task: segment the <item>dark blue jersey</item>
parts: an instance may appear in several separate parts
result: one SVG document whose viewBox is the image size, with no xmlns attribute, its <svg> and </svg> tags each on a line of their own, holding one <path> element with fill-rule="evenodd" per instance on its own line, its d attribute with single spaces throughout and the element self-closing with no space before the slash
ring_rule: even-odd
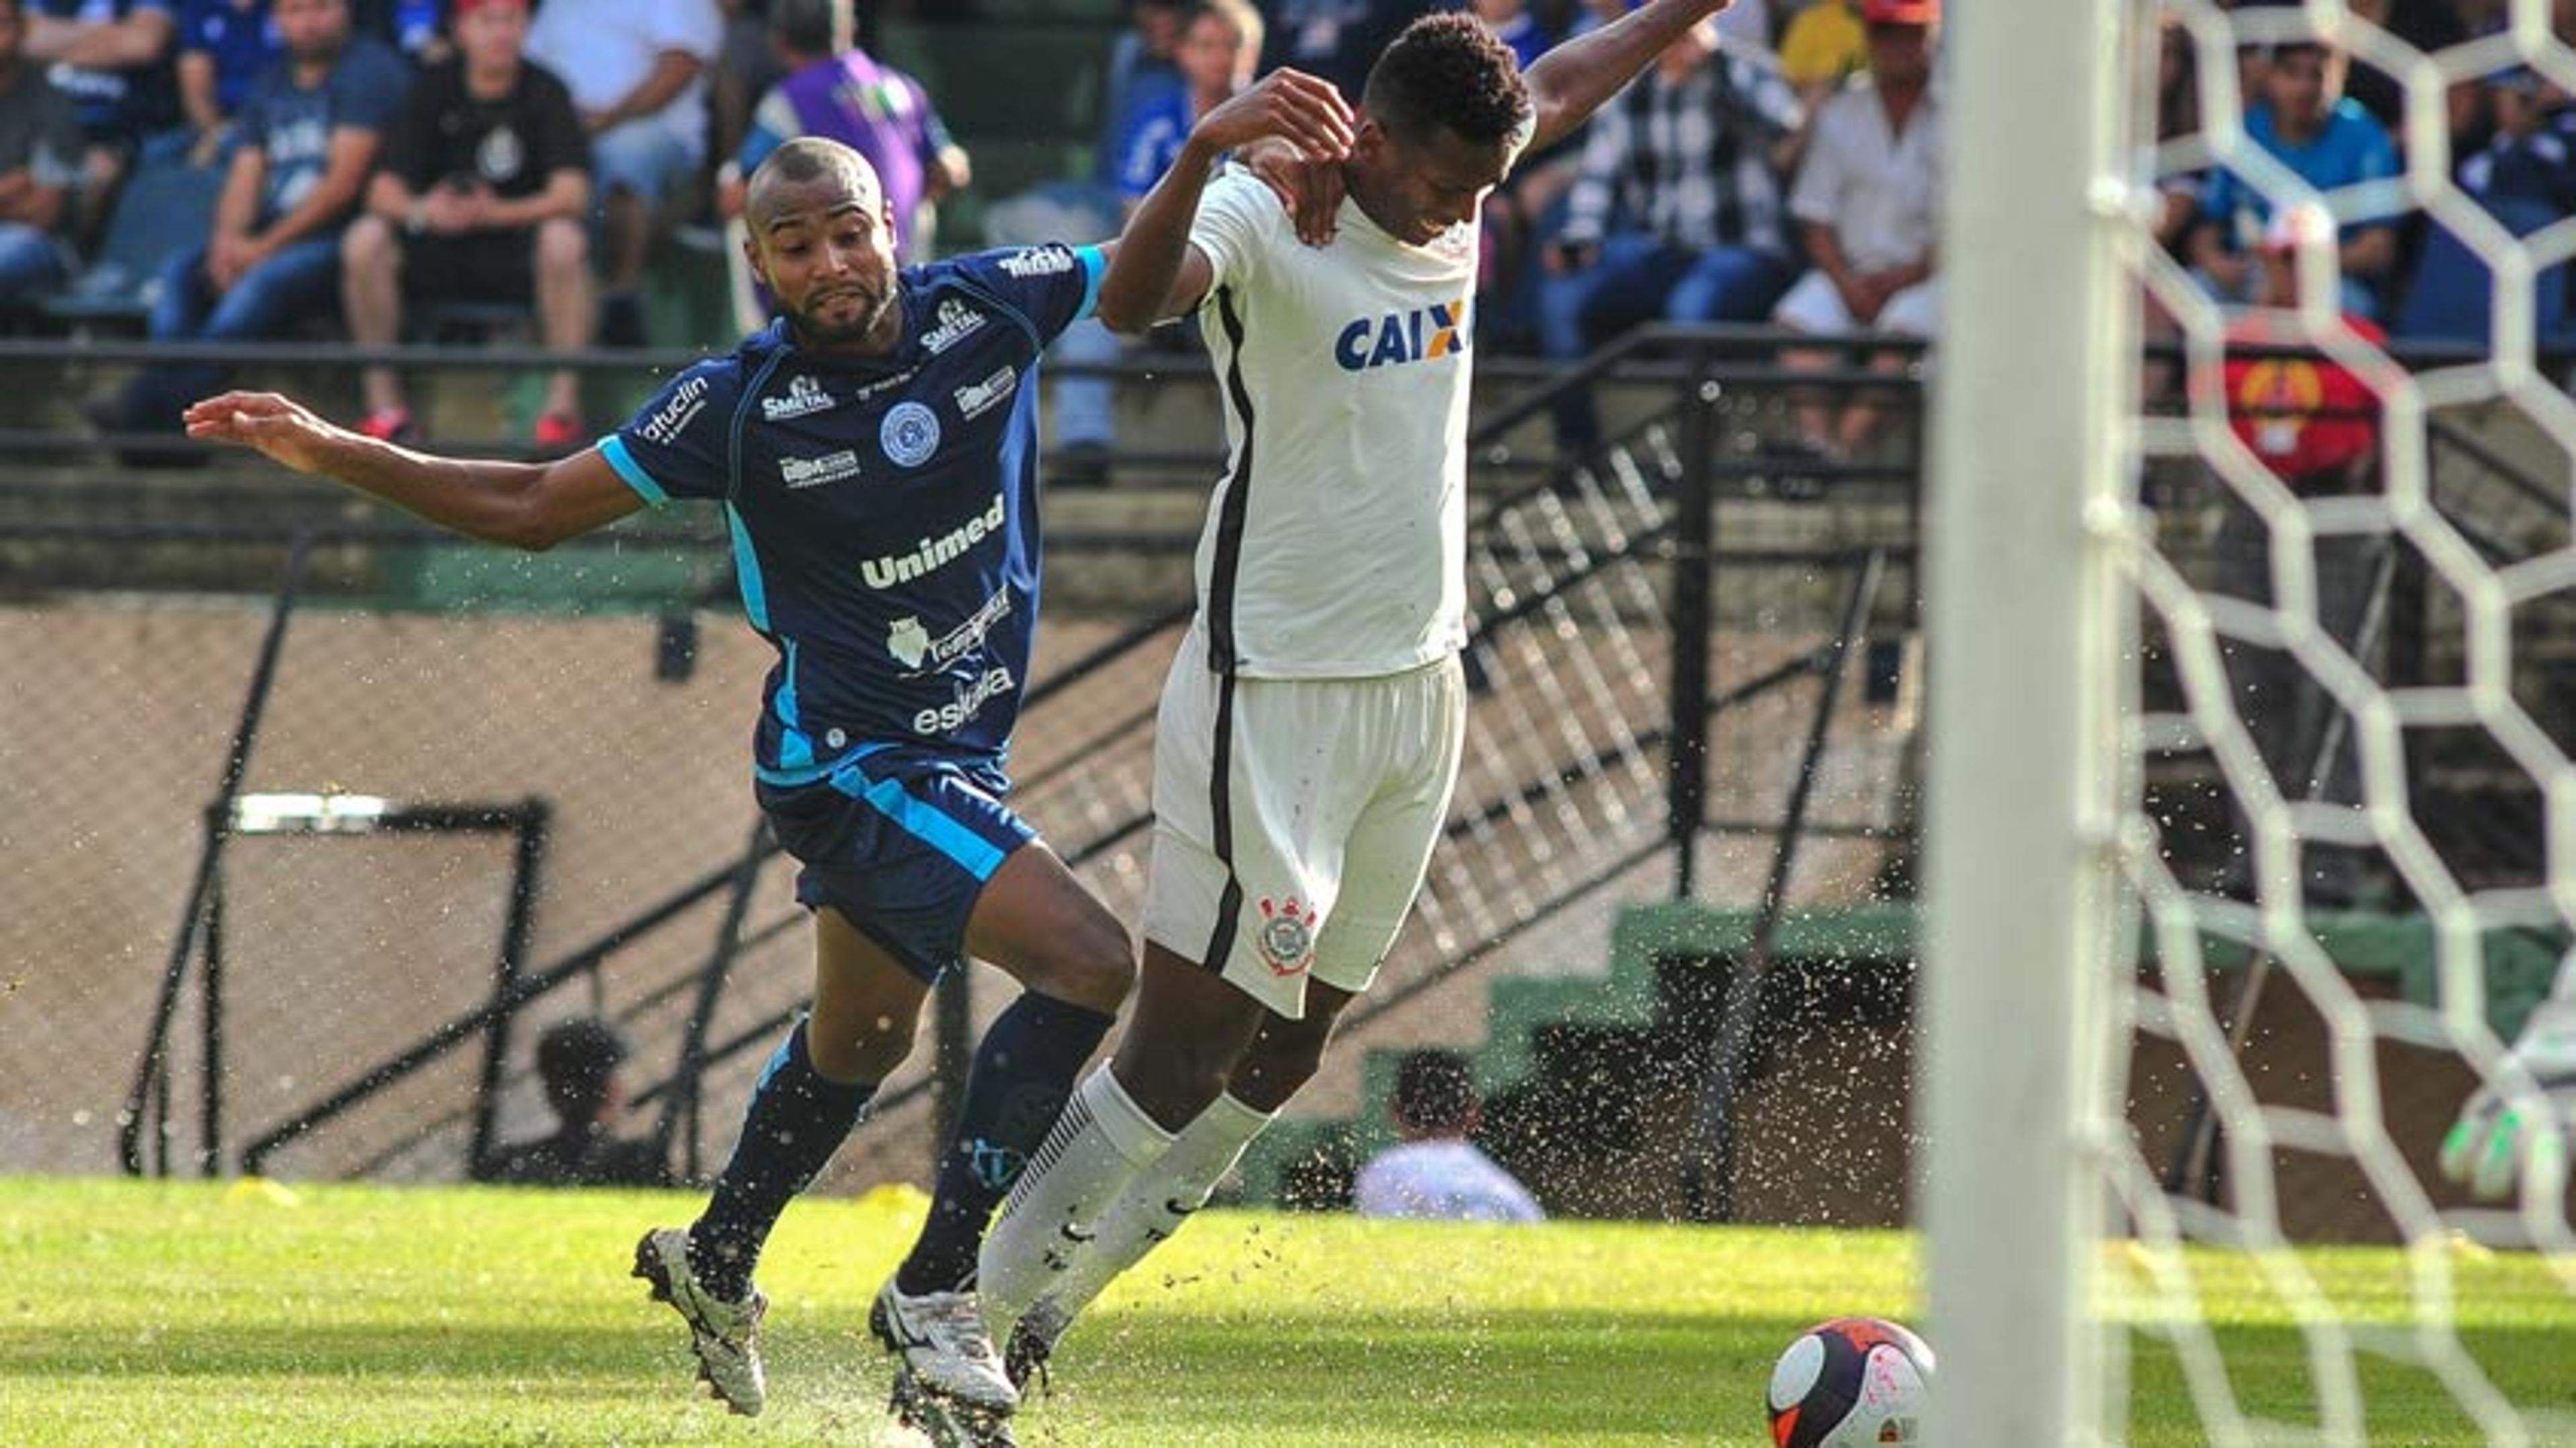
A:
<svg viewBox="0 0 2576 1448">
<path fill-rule="evenodd" d="M 734 355 L 688 368 L 600 447 L 628 484 L 657 506 L 673 498 L 715 499 L 725 507 L 747 619 L 778 649 L 754 751 L 757 777 L 772 784 L 805 784 L 862 755 L 903 746 L 1000 766 L 1026 681 L 1038 603 L 1041 539 L 1036 497 L 1038 354 L 1062 329 L 1090 312 L 1104 263 L 1098 249 L 1049 246 L 979 254 L 904 270 L 899 288 L 904 337 L 891 357 L 860 359 L 800 350 L 783 321 L 748 339 Z"/>
</svg>

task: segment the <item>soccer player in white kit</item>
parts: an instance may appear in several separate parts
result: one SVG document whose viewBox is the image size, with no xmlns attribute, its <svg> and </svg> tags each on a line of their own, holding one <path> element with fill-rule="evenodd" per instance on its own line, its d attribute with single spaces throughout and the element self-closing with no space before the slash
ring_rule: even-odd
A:
<svg viewBox="0 0 2576 1448">
<path fill-rule="evenodd" d="M 1301 142 L 1339 95 L 1312 78 L 1283 70 L 1200 118 L 1180 158 L 1131 220 L 1104 276 L 1097 314 L 1122 333 L 1197 312 L 1223 393 L 1229 455 L 1196 555 L 1199 611 L 1171 669 L 1157 719 L 1154 854 L 1140 995 L 1113 1061 L 1089 1075 L 1008 1198 L 980 1256 L 979 1289 L 996 1328 L 1017 1317 L 1008 1358 L 1022 1380 L 1091 1297 L 1195 1211 L 1273 1114 L 1314 1072 L 1337 1015 L 1372 979 L 1417 894 L 1455 786 L 1464 720 L 1464 482 L 1479 208 L 1517 157 L 1574 129 L 1684 31 L 1726 8 L 1726 0 L 1654 0 L 1519 71 L 1511 51 L 1466 13 L 1426 16 L 1391 44 L 1372 69 L 1339 176 L 1345 191 L 1328 245 L 1302 246 L 1280 201 L 1240 169 L 1211 176 L 1221 155 L 1271 135 Z"/>
</svg>

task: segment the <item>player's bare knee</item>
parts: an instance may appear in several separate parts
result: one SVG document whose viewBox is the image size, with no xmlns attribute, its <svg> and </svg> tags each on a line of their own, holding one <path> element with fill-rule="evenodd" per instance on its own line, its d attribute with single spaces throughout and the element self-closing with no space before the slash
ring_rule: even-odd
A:
<svg viewBox="0 0 2576 1448">
<path fill-rule="evenodd" d="M 1089 921 L 1063 941 L 1028 984 L 1056 998 L 1106 1014 L 1115 1014 L 1133 987 L 1136 976 L 1134 945 L 1123 929 L 1104 914 L 1094 921 Z"/>
<path fill-rule="evenodd" d="M 1258 1111 L 1276 1112 L 1317 1073 L 1331 1033 L 1331 1021 L 1314 1018 L 1296 1022 L 1275 1018 L 1269 1020 L 1230 1078 L 1227 1089 L 1238 1100 Z"/>
<path fill-rule="evenodd" d="M 877 1082 L 893 1072 L 911 1052 L 917 1021 L 883 1014 L 870 1019 L 825 1027 L 818 1021 L 808 1026 L 808 1054 L 816 1071 L 828 1079 L 844 1082 Z"/>
<path fill-rule="evenodd" d="M 1234 1072 L 1227 1089 L 1244 1104 L 1258 1111 L 1275 1112 L 1282 1107 L 1315 1075 L 1320 1066 L 1321 1050 L 1287 1053 L 1266 1053 L 1247 1060 Z"/>
</svg>

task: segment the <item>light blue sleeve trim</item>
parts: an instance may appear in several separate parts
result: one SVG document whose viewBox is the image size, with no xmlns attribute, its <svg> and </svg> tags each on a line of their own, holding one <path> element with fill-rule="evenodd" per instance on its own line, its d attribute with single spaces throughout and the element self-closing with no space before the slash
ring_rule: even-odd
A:
<svg viewBox="0 0 2576 1448">
<path fill-rule="evenodd" d="M 623 480 L 649 504 L 655 507 L 665 507 L 669 501 L 667 493 L 633 457 L 620 437 L 612 434 L 600 442 L 599 451 Z"/>
<path fill-rule="evenodd" d="M 1093 316 L 1107 263 L 1104 253 L 1098 245 L 1086 245 L 1075 248 L 1075 254 L 1083 266 L 1085 278 L 1085 291 L 1079 307 L 1071 320 L 1077 322 Z"/>
</svg>

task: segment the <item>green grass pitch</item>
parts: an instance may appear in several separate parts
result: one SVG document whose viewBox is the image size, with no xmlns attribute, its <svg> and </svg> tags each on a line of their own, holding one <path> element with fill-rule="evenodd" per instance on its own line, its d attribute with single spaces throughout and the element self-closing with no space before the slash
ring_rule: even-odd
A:
<svg viewBox="0 0 2576 1448">
<path fill-rule="evenodd" d="M 222 1184 L 0 1179 L 0 1445 L 899 1444 L 880 1414 L 891 1372 L 862 1327 L 867 1302 L 920 1220 L 917 1194 L 809 1200 L 792 1209 L 764 1262 L 772 1406 L 760 1420 L 734 1420 L 695 1392 L 678 1322 L 624 1274 L 643 1227 L 686 1220 L 695 1195 L 312 1186 L 283 1199 Z M 1474 1444 L 1763 1445 L 1761 1395 L 1771 1358 L 1799 1326 L 1845 1312 L 1919 1318 L 1916 1243 L 1905 1234 L 1565 1223 L 1525 1229 L 1373 1224 L 1331 1217 L 1212 1211 L 1101 1303 L 1063 1349 L 1055 1394 L 1023 1414 L 1023 1444 L 1351 1448 Z M 2576 1381 L 2565 1368 L 2576 1322 L 2569 1292 L 2533 1257 L 2452 1256 L 2463 1340 L 2490 1378 L 2534 1416 L 2531 1442 L 2576 1442 Z M 2267 1424 L 2315 1424 L 2304 1345 L 2289 1308 L 2239 1264 L 2199 1264 L 2245 1411 Z M 2373 1442 L 2445 1446 L 2489 1441 L 2427 1369 L 2365 1353 L 2361 1383 Z M 2394 1252 L 2344 1249 L 2306 1257 L 2344 1315 L 2400 1355 L 2408 1304 L 2406 1261 Z M 2129 1377 L 2135 1444 L 2205 1443 L 2170 1352 L 2142 1342 Z"/>
</svg>

